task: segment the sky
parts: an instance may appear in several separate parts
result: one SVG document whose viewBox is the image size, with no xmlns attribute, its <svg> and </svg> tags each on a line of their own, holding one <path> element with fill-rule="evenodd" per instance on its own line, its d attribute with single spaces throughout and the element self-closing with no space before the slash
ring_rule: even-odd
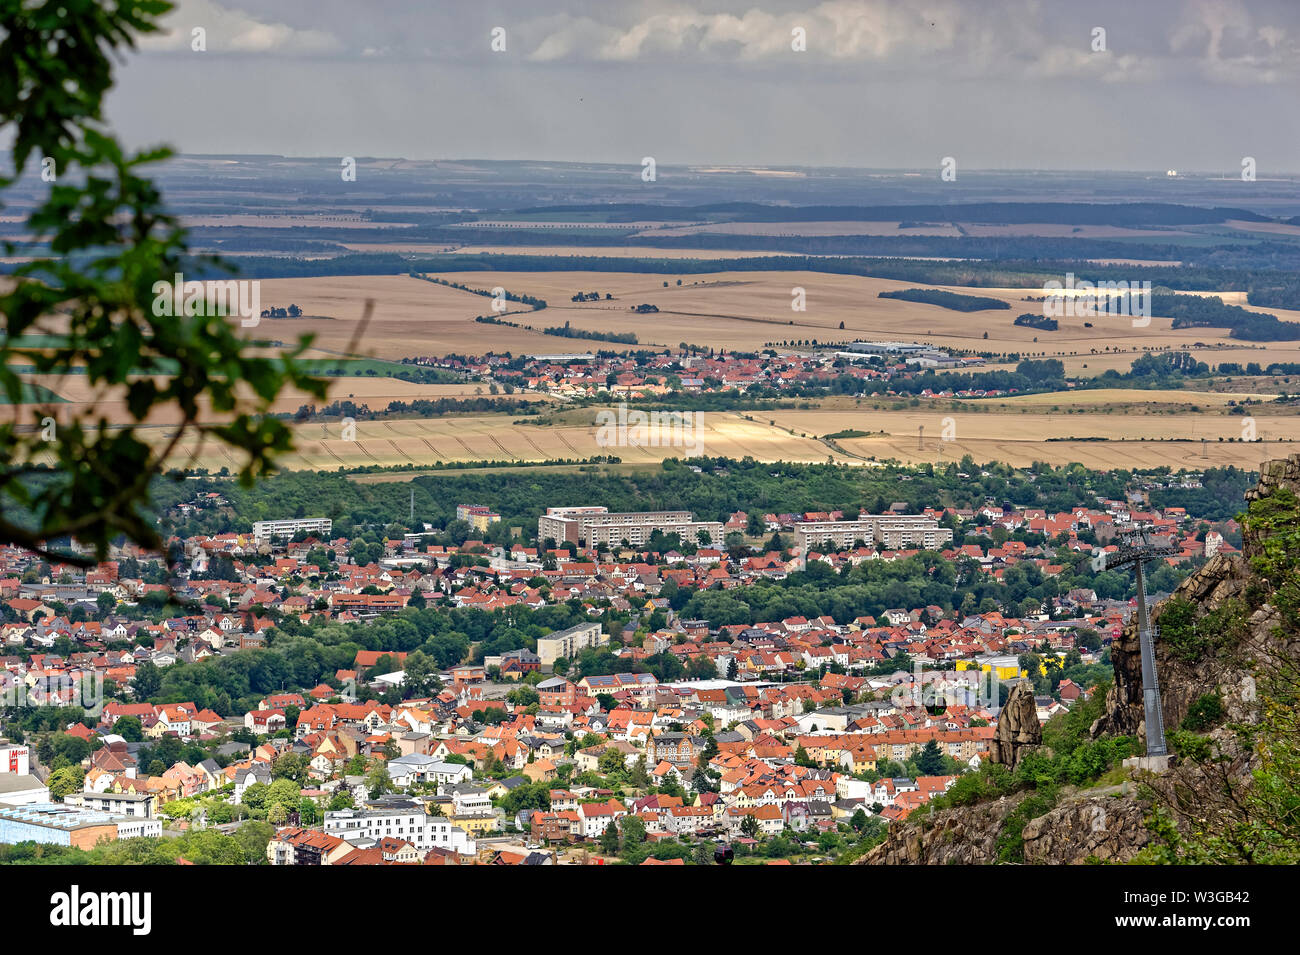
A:
<svg viewBox="0 0 1300 955">
<path fill-rule="evenodd" d="M 1295 0 L 795 0 L 596 0 L 179 0 L 163 34 L 145 38 L 119 70 L 108 118 L 131 145 L 167 143 L 184 152 L 456 159 L 533 159 L 596 162 L 764 166 L 799 165 L 927 169 L 951 156 L 966 169 L 1163 170 L 1239 173 L 1244 156 L 1255 158 L 1260 178 L 1300 171 L 1300 3 Z"/>
</svg>

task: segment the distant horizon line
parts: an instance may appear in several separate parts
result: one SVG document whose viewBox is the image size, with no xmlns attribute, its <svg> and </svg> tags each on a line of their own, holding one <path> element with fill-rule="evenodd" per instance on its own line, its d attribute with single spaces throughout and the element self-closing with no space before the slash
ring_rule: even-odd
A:
<svg viewBox="0 0 1300 955">
<path fill-rule="evenodd" d="M 793 172 L 806 170 L 827 172 L 842 171 L 913 176 L 921 176 L 933 171 L 937 177 L 941 165 L 927 166 L 863 166 L 797 163 L 736 163 L 705 161 L 656 162 L 658 169 L 716 170 L 721 173 L 750 171 Z M 961 174 L 1024 174 L 1120 176 L 1147 176 L 1163 179 L 1199 178 L 1215 181 L 1239 181 L 1239 175 L 1201 169 L 1173 169 L 1175 176 L 1168 175 L 1171 169 L 1146 168 L 994 167 L 962 167 Z M 442 157 L 438 158 L 413 158 L 405 156 L 353 155 L 356 161 L 382 161 L 427 164 L 452 163 L 475 164 L 531 164 L 638 169 L 641 164 L 639 160 L 624 162 L 536 158 Z M 222 153 L 177 151 L 171 159 L 213 159 L 224 160 L 279 159 L 310 162 L 338 162 L 344 155 L 299 155 L 287 153 Z M 1277 171 L 1270 175 L 1257 175 L 1254 182 L 1289 182 L 1300 177 L 1298 171 Z"/>
</svg>

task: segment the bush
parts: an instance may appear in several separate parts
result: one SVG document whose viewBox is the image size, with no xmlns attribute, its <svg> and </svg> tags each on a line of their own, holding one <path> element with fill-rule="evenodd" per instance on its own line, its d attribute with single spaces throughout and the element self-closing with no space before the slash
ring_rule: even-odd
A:
<svg viewBox="0 0 1300 955">
<path fill-rule="evenodd" d="M 1158 621 L 1158 641 L 1166 646 L 1175 658 L 1189 663 L 1215 655 L 1224 647 L 1239 642 L 1245 634 L 1247 614 L 1245 604 L 1239 599 L 1226 600 L 1220 607 L 1198 618 L 1198 607 L 1183 597 L 1174 597 L 1165 604 Z"/>
<path fill-rule="evenodd" d="M 1055 786 L 1049 786 L 1027 796 L 1006 818 L 996 844 L 997 861 L 1003 863 L 1024 863 L 1024 849 L 1023 830 L 1030 821 L 1052 810 L 1056 806 L 1057 792 Z"/>
<path fill-rule="evenodd" d="M 1208 693 L 1201 696 L 1190 705 L 1187 714 L 1180 725 L 1182 729 L 1193 732 L 1203 732 L 1214 727 L 1223 720 L 1225 713 L 1221 699 L 1217 693 Z"/>
<path fill-rule="evenodd" d="M 1176 755 L 1183 759 L 1193 762 L 1205 762 L 1210 756 L 1210 742 L 1207 738 L 1186 730 L 1180 730 L 1170 735 L 1169 740 L 1170 747 Z"/>
<path fill-rule="evenodd" d="M 929 805 L 936 808 L 944 808 L 969 805 L 993 799 L 1016 791 L 1017 784 L 1009 770 L 1003 765 L 983 762 L 978 770 L 960 775 L 952 787 L 944 794 L 933 799 Z"/>
<path fill-rule="evenodd" d="M 1121 737 L 1109 737 L 1087 742 L 1077 748 L 1065 762 L 1064 769 L 1065 778 L 1076 786 L 1096 780 L 1106 773 L 1112 766 L 1135 753 L 1134 739 L 1126 736 Z"/>
</svg>

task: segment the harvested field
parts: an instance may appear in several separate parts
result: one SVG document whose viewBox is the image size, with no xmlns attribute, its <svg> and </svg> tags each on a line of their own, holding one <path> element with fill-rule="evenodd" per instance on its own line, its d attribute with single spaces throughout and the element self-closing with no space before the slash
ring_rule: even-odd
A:
<svg viewBox="0 0 1300 955">
<path fill-rule="evenodd" d="M 339 422 L 294 425 L 296 452 L 281 459 L 284 467 L 329 470 L 367 465 L 418 465 L 432 467 L 457 462 L 486 460 L 524 462 L 614 455 L 631 465 L 702 453 L 740 458 L 748 454 L 765 460 L 824 461 L 831 455 L 829 449 L 815 438 L 798 438 L 761 423 L 751 422 L 730 414 L 705 414 L 697 435 L 687 435 L 675 446 L 600 445 L 592 411 L 583 416 L 592 424 L 579 423 L 550 425 L 516 424 L 506 415 L 367 421 L 356 422 L 355 440 L 344 440 Z M 218 468 L 231 465 L 217 448 L 206 448 L 199 452 L 199 467 Z M 657 429 L 646 440 L 670 440 L 667 430 Z M 194 448 L 187 443 L 177 455 L 189 454 Z M 160 441 L 166 430 L 159 429 Z"/>
<path fill-rule="evenodd" d="M 641 344 L 674 347 L 683 342 L 717 348 L 755 350 L 770 342 L 794 341 L 843 342 L 866 338 L 931 342 L 939 347 L 1070 360 L 1070 369 L 1098 373 L 1112 366 L 1125 371 L 1135 355 L 1152 348 L 1188 349 L 1203 360 L 1300 361 L 1300 342 L 1248 343 L 1226 337 L 1226 329 L 1197 328 L 1173 331 L 1169 319 L 1153 318 L 1146 327 L 1134 327 L 1130 318 L 1062 316 L 1058 332 L 1044 332 L 1011 324 L 1018 313 L 1038 311 L 1042 303 L 1025 301 L 1040 290 L 951 287 L 950 291 L 1005 300 L 1012 308 L 1002 312 L 960 313 L 929 304 L 877 298 L 880 292 L 917 287 L 917 283 L 809 272 L 733 272 L 695 276 L 592 272 L 439 272 L 440 277 L 484 290 L 497 286 L 546 299 L 550 307 L 536 312 L 511 304 L 511 311 L 499 317 L 533 329 L 475 323 L 475 315 L 492 315 L 487 297 L 404 276 L 343 277 L 263 280 L 261 301 L 268 305 L 299 304 L 306 317 L 263 321 L 251 334 L 288 340 L 303 332 L 315 332 L 320 349 L 342 352 L 349 346 L 366 297 L 376 301 L 372 324 L 357 346 L 359 353 L 388 358 L 453 353 L 587 351 L 599 343 L 542 335 L 538 329 L 570 323 L 576 329 L 601 332 L 634 332 Z M 791 311 L 792 288 L 806 291 L 806 312 Z M 576 292 L 599 291 L 602 301 L 578 304 L 569 301 Z M 1300 312 L 1261 309 L 1288 321 L 1300 321 Z M 631 310 L 642 303 L 657 306 L 658 314 L 638 315 Z M 1224 293 L 1228 304 L 1244 304 L 1244 294 Z M 1119 349 L 1124 358 L 1112 361 L 1107 349 Z"/>
<path fill-rule="evenodd" d="M 390 402 L 445 398 L 462 400 L 487 396 L 504 404 L 525 400 L 551 402 L 550 396 L 518 392 L 513 396 L 502 394 L 491 396 L 486 386 L 469 382 L 458 384 L 418 384 L 391 378 L 361 376 L 326 379 L 331 385 L 325 402 L 293 389 L 287 389 L 269 410 L 274 414 L 292 414 L 305 404 L 323 407 L 334 401 L 349 400 L 377 412 L 386 409 Z M 90 387 L 84 375 L 67 375 L 48 385 L 52 391 L 64 399 L 64 403 L 51 405 L 45 410 L 59 422 L 79 414 L 103 418 L 113 424 L 127 424 L 130 420 L 121 389 L 99 397 Z M 179 409 L 168 409 L 146 419 L 149 424 L 171 424 L 180 421 Z M 204 410 L 201 420 L 208 422 L 223 420 L 224 416 L 212 414 L 206 401 L 201 406 Z M 28 376 L 33 381 L 47 379 Z M 252 410 L 250 405 L 241 410 Z"/>
<path fill-rule="evenodd" d="M 525 462 L 615 455 L 628 465 L 648 464 L 669 457 L 687 457 L 693 454 L 811 462 L 831 460 L 862 465 L 891 458 L 912 462 L 953 460 L 969 453 L 978 462 L 999 460 L 1023 467 L 1042 460 L 1057 464 L 1079 462 L 1091 467 L 1199 467 L 1230 464 L 1250 468 L 1285 451 L 1300 439 L 1300 418 L 1255 414 L 1258 442 L 1243 443 L 1240 415 L 1172 413 L 1143 417 L 1130 414 L 907 411 L 768 411 L 753 413 L 705 412 L 697 432 L 674 446 L 601 445 L 592 409 L 562 413 L 553 426 L 519 422 L 508 415 L 461 416 L 430 420 L 411 419 L 356 422 L 355 440 L 345 440 L 338 422 L 295 425 L 297 451 L 281 460 L 285 467 L 334 470 L 339 467 L 416 465 L 427 469 L 465 461 Z M 206 448 L 199 452 L 199 467 L 233 466 L 217 448 Z M 823 440 L 821 436 L 851 430 L 867 432 L 867 437 Z M 949 420 L 951 440 L 941 440 Z M 1166 440 L 1150 440 L 1157 433 Z"/>
</svg>

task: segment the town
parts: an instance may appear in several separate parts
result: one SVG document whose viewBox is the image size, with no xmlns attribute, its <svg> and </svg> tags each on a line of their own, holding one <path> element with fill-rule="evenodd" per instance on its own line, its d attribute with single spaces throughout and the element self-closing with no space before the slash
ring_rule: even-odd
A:
<svg viewBox="0 0 1300 955">
<path fill-rule="evenodd" d="M 656 353 L 650 350 L 581 352 L 546 354 L 419 357 L 404 359 L 403 363 L 452 371 L 514 390 L 543 393 L 564 400 L 610 396 L 628 399 L 653 398 L 673 394 L 803 395 L 831 391 L 851 394 L 866 390 L 886 395 L 921 394 L 926 397 L 983 398 L 1015 393 L 1018 389 L 930 387 L 923 382 L 915 391 L 907 386 L 926 371 L 979 368 L 987 362 L 981 355 L 957 357 L 944 350 L 917 343 L 895 342 L 849 342 L 838 348 L 809 341 L 780 341 L 757 353 L 704 353 L 685 347 L 676 352 Z"/>
<path fill-rule="evenodd" d="M 1154 579 L 1167 591 L 1189 570 L 1240 545 L 1240 526 L 1151 505 L 1137 488 L 1123 499 L 1096 499 L 1059 512 L 990 501 L 980 508 L 884 506 L 879 511 L 735 512 L 710 520 L 684 509 L 616 513 L 597 503 L 557 503 L 501 541 L 502 516 L 481 500 L 456 505 L 457 542 L 427 524 L 372 546 L 335 535 L 330 517 L 254 520 L 246 531 L 168 539 L 172 563 L 127 543 L 90 568 L 53 564 L 15 546 L 0 550 L 0 681 L 8 740 L 0 745 L 0 847 L 37 844 L 86 851 L 149 837 L 179 840 L 216 832 L 272 865 L 709 863 L 718 844 L 771 861 L 833 861 L 858 854 L 991 758 L 1003 704 L 1016 684 L 1028 684 L 1040 723 L 1081 715 L 1110 676 L 1109 648 L 1134 610 L 1128 585 L 1096 575 L 1118 532 L 1146 526 L 1174 548 Z M 828 596 L 827 606 L 811 606 L 787 585 L 812 581 L 828 588 L 873 580 L 882 585 L 874 613 Z M 175 507 L 179 517 L 224 506 L 222 494 L 208 490 Z M 749 594 L 758 619 L 734 619 Z"/>
</svg>

